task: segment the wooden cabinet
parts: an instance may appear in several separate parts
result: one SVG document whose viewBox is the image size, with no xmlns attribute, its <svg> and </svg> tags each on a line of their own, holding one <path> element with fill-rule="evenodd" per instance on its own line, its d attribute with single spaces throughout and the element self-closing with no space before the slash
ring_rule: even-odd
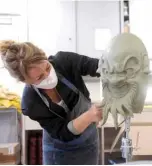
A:
<svg viewBox="0 0 152 166">
<path fill-rule="evenodd" d="M 132 140 L 134 150 L 133 151 L 133 155 L 152 155 L 152 143 L 151 145 L 152 139 L 152 133 L 151 135 L 152 127 L 152 113 L 151 109 L 146 109 L 140 114 L 136 114 L 132 120 L 132 123 L 130 133 L 130 137 Z"/>
<path fill-rule="evenodd" d="M 119 134 L 120 132 L 121 134 L 123 133 L 122 128 L 121 126 L 116 129 L 115 129 L 113 125 L 113 121 L 112 116 L 109 115 L 108 119 L 105 125 L 101 127 L 99 127 L 100 141 L 99 139 L 100 145 L 100 165 L 108 164 L 109 166 L 108 160 L 111 159 L 121 158 L 120 145 L 121 147 L 121 140 Z M 119 125 L 122 121 L 122 119 L 121 118 L 118 119 L 119 123 Z M 118 140 L 117 138 L 118 136 Z"/>
<path fill-rule="evenodd" d="M 132 144 L 134 149 L 133 151 L 133 155 L 152 155 L 152 137 L 151 133 L 152 129 L 152 126 L 132 126 L 131 128 L 130 135 L 131 139 L 132 137 Z"/>
<path fill-rule="evenodd" d="M 133 160 L 139 160 L 140 158 L 144 160 L 148 158 L 147 157 L 152 155 L 152 143 L 151 145 L 152 139 L 152 133 L 151 135 L 152 127 L 152 112 L 151 108 L 147 108 L 149 109 L 144 109 L 144 111 L 140 114 L 135 114 L 133 119 L 132 117 L 131 122 L 130 131 L 129 133 L 132 140 L 133 152 Z M 124 132 L 124 125 L 123 125 L 116 130 L 115 129 L 113 126 L 112 120 L 110 116 L 109 119 L 106 124 L 107 125 L 102 126 L 100 130 L 101 130 L 100 143 L 101 141 L 101 154 L 100 152 L 101 159 L 101 163 L 99 164 L 106 164 L 107 160 L 108 159 L 112 156 L 115 156 L 115 158 L 119 158 L 121 157 L 121 153 L 120 149 L 121 145 L 121 139 Z"/>
<path fill-rule="evenodd" d="M 121 157 L 120 148 L 121 142 L 120 138 L 116 145 L 111 154 L 111 147 L 115 138 L 119 132 L 121 128 L 119 127 L 117 130 L 113 127 L 105 126 L 98 129 L 100 130 L 99 134 L 100 132 L 100 142 L 99 140 L 100 144 L 100 163 L 99 163 L 100 165 L 109 164 L 108 162 L 108 158 L 109 159 L 115 156 L 115 158 Z"/>
</svg>

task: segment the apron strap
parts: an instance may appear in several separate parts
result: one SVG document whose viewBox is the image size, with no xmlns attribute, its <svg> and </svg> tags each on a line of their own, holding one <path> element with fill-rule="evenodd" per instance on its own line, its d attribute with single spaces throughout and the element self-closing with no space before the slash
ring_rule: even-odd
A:
<svg viewBox="0 0 152 166">
<path fill-rule="evenodd" d="M 33 86 L 32 85 L 33 88 L 37 93 L 45 104 L 48 108 L 50 112 L 51 112 L 62 119 L 66 119 L 64 118 L 55 112 L 50 109 L 50 106 L 48 101 L 45 96 L 40 93 L 39 89 Z"/>
<path fill-rule="evenodd" d="M 56 72 L 58 77 L 61 81 L 62 82 L 66 85 L 77 94 L 79 94 L 79 90 L 69 81 L 63 76 L 61 74 L 57 72 Z M 63 119 L 66 119 L 64 118 L 63 117 L 59 115 L 55 112 L 50 109 L 50 106 L 48 101 L 45 96 L 40 93 L 39 89 L 34 86 L 32 86 L 33 88 L 37 93 L 48 108 L 49 110 L 50 111 L 57 116 Z"/>
<path fill-rule="evenodd" d="M 61 81 L 62 82 L 66 85 L 77 94 L 80 95 L 80 92 L 88 102 L 90 102 L 84 94 L 80 91 L 69 81 L 61 74 L 57 72 L 56 72 L 58 77 Z"/>
<path fill-rule="evenodd" d="M 71 82 L 67 80 L 64 76 L 57 72 L 57 75 L 60 80 L 72 90 L 77 94 L 79 94 L 79 91 Z"/>
</svg>

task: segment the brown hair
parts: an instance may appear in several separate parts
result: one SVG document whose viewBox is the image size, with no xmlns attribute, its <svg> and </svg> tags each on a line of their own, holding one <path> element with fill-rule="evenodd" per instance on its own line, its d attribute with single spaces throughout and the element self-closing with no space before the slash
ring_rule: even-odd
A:
<svg viewBox="0 0 152 166">
<path fill-rule="evenodd" d="M 0 44 L 0 52 L 2 60 L 4 64 L 4 67 L 8 70 L 12 77 L 13 77 L 20 81 L 24 82 L 26 77 L 28 77 L 27 72 L 27 71 L 33 64 L 38 63 L 43 60 L 47 60 L 47 58 L 45 54 L 42 50 L 31 43 L 29 42 L 18 43 L 14 41 L 8 40 L 6 41 L 1 41 Z"/>
</svg>

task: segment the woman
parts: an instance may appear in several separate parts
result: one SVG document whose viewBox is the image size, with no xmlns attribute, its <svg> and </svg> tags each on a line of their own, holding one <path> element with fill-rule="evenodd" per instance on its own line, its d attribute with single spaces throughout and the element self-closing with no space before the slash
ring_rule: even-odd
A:
<svg viewBox="0 0 152 166">
<path fill-rule="evenodd" d="M 98 136 L 96 127 L 96 123 L 102 119 L 102 115 L 101 108 L 91 104 L 88 91 L 83 81 L 82 76 L 89 75 L 93 77 L 100 75 L 95 71 L 97 71 L 99 60 L 80 55 L 70 52 L 58 52 L 55 56 L 51 56 L 48 58 L 42 50 L 30 43 L 18 43 L 11 41 L 2 41 L 0 44 L 0 48 L 1 56 L 5 66 L 13 77 L 20 81 L 26 83 L 22 98 L 22 110 L 23 114 L 38 122 L 43 129 L 43 164 L 47 164 L 52 165 L 52 164 L 63 165 L 94 165 L 98 163 Z"/>
</svg>

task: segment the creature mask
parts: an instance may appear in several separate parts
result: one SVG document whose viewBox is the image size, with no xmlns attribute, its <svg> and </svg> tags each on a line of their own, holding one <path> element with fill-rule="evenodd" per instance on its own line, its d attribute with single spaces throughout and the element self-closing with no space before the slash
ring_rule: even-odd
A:
<svg viewBox="0 0 152 166">
<path fill-rule="evenodd" d="M 107 120 L 109 112 L 111 112 L 114 122 L 115 127 L 119 126 L 118 125 L 118 113 L 124 117 L 129 116 L 133 116 L 133 113 L 140 113 L 143 109 L 147 91 L 149 75 L 150 71 L 149 70 L 149 61 L 147 51 L 144 45 L 140 39 L 136 36 L 132 34 L 128 33 L 124 33 L 117 36 L 112 39 L 109 45 L 105 51 L 101 59 L 100 64 L 101 82 L 102 80 L 103 94 L 104 99 L 103 102 L 103 119 L 102 126 Z"/>
</svg>

